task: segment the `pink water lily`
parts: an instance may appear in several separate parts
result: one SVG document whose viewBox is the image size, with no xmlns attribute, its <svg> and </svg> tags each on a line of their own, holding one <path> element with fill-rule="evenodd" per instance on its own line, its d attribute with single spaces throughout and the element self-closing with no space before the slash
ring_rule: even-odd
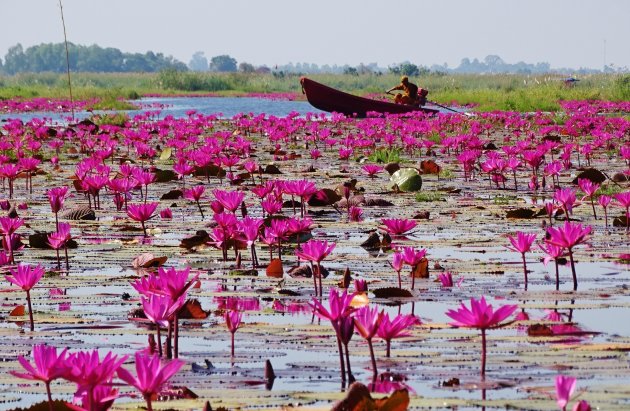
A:
<svg viewBox="0 0 630 411">
<path fill-rule="evenodd" d="M 381 220 L 384 225 L 384 230 L 393 235 L 401 235 L 408 232 L 416 227 L 417 223 L 415 220 L 405 219 L 383 219 Z"/>
<path fill-rule="evenodd" d="M 370 309 L 369 306 L 365 306 L 355 312 L 354 319 L 354 325 L 357 332 L 367 341 L 371 357 L 373 376 L 373 381 L 375 381 L 378 374 L 376 360 L 374 352 L 372 339 L 376 336 L 384 314 L 383 310 L 379 311 L 377 307 Z"/>
<path fill-rule="evenodd" d="M 578 284 L 573 255 L 573 247 L 580 244 L 584 243 L 593 229 L 589 226 L 583 228 L 581 224 L 566 221 L 562 227 L 554 228 L 552 227 L 547 230 L 548 237 L 545 242 L 567 249 L 569 254 L 574 284 L 574 291 L 577 290 Z"/>
<path fill-rule="evenodd" d="M 562 375 L 558 375 L 555 380 L 556 390 L 556 396 L 558 407 L 564 411 L 566 410 L 566 407 L 575 389 L 577 381 L 576 378 L 571 377 Z"/>
<path fill-rule="evenodd" d="M 525 253 L 530 251 L 531 247 L 534 242 L 536 238 L 536 234 L 528 234 L 521 232 L 517 232 L 517 237 L 507 236 L 516 251 L 520 252 L 522 256 L 524 276 L 524 284 L 525 291 L 527 291 L 528 285 L 528 274 L 526 264 Z"/>
<path fill-rule="evenodd" d="M 156 210 L 159 203 L 155 202 L 150 203 L 136 204 L 128 204 L 127 215 L 133 220 L 141 222 L 142 229 L 145 237 L 147 236 L 145 222 L 152 218 Z"/>
<path fill-rule="evenodd" d="M 313 309 L 313 313 L 320 318 L 329 320 L 334 330 L 336 335 L 340 361 L 340 365 L 342 381 L 346 379 L 344 358 L 342 345 L 341 326 L 343 318 L 351 315 L 354 310 L 350 304 L 354 296 L 353 294 L 349 294 L 345 290 L 341 294 L 332 287 L 329 292 L 329 308 L 326 308 L 319 299 L 313 298 L 310 305 Z"/>
<path fill-rule="evenodd" d="M 66 360 L 67 348 L 58 353 L 55 347 L 39 344 L 32 347 L 32 354 L 34 361 L 34 366 L 29 363 L 23 356 L 18 356 L 18 361 L 26 372 L 14 371 L 8 371 L 12 375 L 19 378 L 43 382 L 46 388 L 49 406 L 50 411 L 53 409 L 53 402 L 50 388 L 50 384 L 54 379 L 62 378 L 68 373 L 71 368 Z"/>
<path fill-rule="evenodd" d="M 242 317 L 242 313 L 237 311 L 231 310 L 225 311 L 224 317 L 226 325 L 231 334 L 231 356 L 234 357 L 234 350 L 235 346 L 234 343 L 235 335 L 236 331 L 240 328 L 241 324 Z"/>
<path fill-rule="evenodd" d="M 197 205 L 203 221 L 204 216 L 200 201 L 202 198 L 206 188 L 202 185 L 197 185 L 185 190 L 184 194 L 184 198 L 194 201 Z"/>
<path fill-rule="evenodd" d="M 476 328 L 481 330 L 482 342 L 481 377 L 485 376 L 486 364 L 486 330 L 500 327 L 502 322 L 514 313 L 517 308 L 517 305 L 506 305 L 502 306 L 495 311 L 491 305 L 487 303 L 483 295 L 478 301 L 471 297 L 470 304 L 470 309 L 462 303 L 460 308 L 456 310 L 448 310 L 445 314 L 454 320 L 451 324 L 456 327 Z"/>
<path fill-rule="evenodd" d="M 117 369 L 117 376 L 130 385 L 136 388 L 143 396 L 146 402 L 148 411 L 152 411 L 152 398 L 160 392 L 162 386 L 175 374 L 179 371 L 185 362 L 175 359 L 163 364 L 159 355 L 146 355 L 142 353 L 136 353 L 135 358 L 136 378 L 128 371 L 121 367 Z"/>
<path fill-rule="evenodd" d="M 57 187 L 50 189 L 47 193 L 49 200 L 51 210 L 55 215 L 55 223 L 58 230 L 58 213 L 63 207 L 68 191 L 68 187 Z"/>
<path fill-rule="evenodd" d="M 64 378 L 76 383 L 78 388 L 77 392 L 75 396 L 86 396 L 86 408 L 91 410 L 95 408 L 97 395 L 95 393 L 99 386 L 107 385 L 111 385 L 112 379 L 122 364 L 129 357 L 125 355 L 120 357 L 109 351 L 101 360 L 98 350 L 91 351 L 82 351 L 75 353 L 69 354 L 67 361 L 71 368 Z"/>
<path fill-rule="evenodd" d="M 295 253 L 298 257 L 311 262 L 316 295 L 322 295 L 322 286 L 321 263 L 334 249 L 336 245 L 335 243 L 328 243 L 327 241 L 311 240 L 301 245 L 301 249 L 296 250 Z M 313 262 L 316 262 L 317 272 L 313 268 Z M 317 286 L 317 278 L 319 278 L 319 293 Z"/>
<path fill-rule="evenodd" d="M 597 219 L 594 203 L 594 197 L 597 190 L 599 189 L 600 185 L 592 182 L 591 180 L 583 178 L 578 178 L 578 184 L 580 188 L 585 194 L 585 198 L 589 198 L 592 208 L 594 218 Z"/>
<path fill-rule="evenodd" d="M 613 196 L 619 205 L 623 208 L 625 208 L 626 226 L 626 231 L 630 231 L 630 191 L 625 191 L 627 192 L 618 193 Z"/>
<path fill-rule="evenodd" d="M 21 264 L 18 265 L 16 270 L 11 270 L 11 275 L 5 275 L 5 279 L 21 288 L 26 294 L 29 314 L 30 330 L 34 332 L 34 325 L 31 300 L 30 292 L 36 283 L 38 283 L 44 274 L 43 268 L 39 265 L 34 267 L 30 265 Z"/>
<path fill-rule="evenodd" d="M 391 320 L 388 313 L 384 313 L 377 332 L 378 337 L 386 341 L 386 357 L 390 357 L 391 349 L 391 341 L 392 339 L 405 337 L 411 335 L 408 329 L 415 325 L 420 325 L 421 323 L 420 319 L 413 315 L 398 315 Z"/>
</svg>

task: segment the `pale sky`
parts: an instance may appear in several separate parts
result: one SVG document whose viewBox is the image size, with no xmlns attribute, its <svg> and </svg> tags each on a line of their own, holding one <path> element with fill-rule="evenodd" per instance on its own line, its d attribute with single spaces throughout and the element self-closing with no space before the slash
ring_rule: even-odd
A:
<svg viewBox="0 0 630 411">
<path fill-rule="evenodd" d="M 162 52 L 187 64 L 195 51 L 203 51 L 208 60 L 214 56 L 228 54 L 240 62 L 271 66 L 295 63 L 351 65 L 376 63 L 383 68 L 406 61 L 419 65 L 446 64 L 454 69 L 464 57 L 482 59 L 491 54 L 499 55 L 507 64 L 522 61 L 527 63 L 548 62 L 553 68 L 572 67 L 602 68 L 604 63 L 630 67 L 630 0 L 373 0 L 62 0 L 69 42 L 118 48 L 124 52 Z M 63 42 L 58 0 L 0 0 L 0 58 L 4 59 L 7 49 L 19 42 L 26 48 L 35 44 Z"/>
</svg>

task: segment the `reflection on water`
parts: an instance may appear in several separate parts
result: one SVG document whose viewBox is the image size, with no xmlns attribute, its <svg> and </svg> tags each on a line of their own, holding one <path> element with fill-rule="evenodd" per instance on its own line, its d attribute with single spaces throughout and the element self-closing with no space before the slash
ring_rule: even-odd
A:
<svg viewBox="0 0 630 411">
<path fill-rule="evenodd" d="M 269 116 L 286 117 L 293 113 L 304 116 L 308 113 L 319 114 L 323 112 L 315 108 L 305 101 L 289 101 L 275 100 L 247 97 L 175 97 L 171 98 L 166 97 L 144 98 L 132 102 L 142 107 L 137 110 L 120 111 L 128 113 L 131 117 L 149 111 L 155 112 L 159 110 L 159 118 L 171 116 L 178 118 L 187 117 L 187 112 L 194 111 L 199 114 L 208 115 L 216 115 L 223 118 L 230 118 L 241 113 L 258 115 L 263 113 Z M 0 114 L 0 120 L 12 118 L 17 118 L 28 121 L 34 118 L 41 118 L 45 117 L 55 122 L 63 122 L 71 113 L 30 112 L 22 113 Z M 75 113 L 75 119 L 80 120 L 92 115 L 92 112 L 81 111 Z M 94 111 L 94 113 L 105 113 L 105 111 Z"/>
</svg>

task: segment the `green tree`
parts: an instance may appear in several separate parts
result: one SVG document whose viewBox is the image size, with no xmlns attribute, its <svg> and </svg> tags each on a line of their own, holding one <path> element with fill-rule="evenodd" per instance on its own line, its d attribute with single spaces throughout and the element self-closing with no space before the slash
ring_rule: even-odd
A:
<svg viewBox="0 0 630 411">
<path fill-rule="evenodd" d="M 21 71 L 25 70 L 26 66 L 26 59 L 22 45 L 19 42 L 16 46 L 10 47 L 5 57 L 4 69 L 7 74 L 14 74 Z"/>
<path fill-rule="evenodd" d="M 220 72 L 237 72 L 237 61 L 233 58 L 228 55 L 221 55 L 219 56 L 211 57 L 210 68 L 211 71 Z"/>
<path fill-rule="evenodd" d="M 208 61 L 203 52 L 199 51 L 198 51 L 193 54 L 193 55 L 189 63 L 189 68 L 193 71 L 207 71 L 208 69 Z"/>
<path fill-rule="evenodd" d="M 252 73 L 256 71 L 255 67 L 252 64 L 244 62 L 241 62 L 238 66 L 238 70 L 239 72 L 248 73 Z"/>
</svg>

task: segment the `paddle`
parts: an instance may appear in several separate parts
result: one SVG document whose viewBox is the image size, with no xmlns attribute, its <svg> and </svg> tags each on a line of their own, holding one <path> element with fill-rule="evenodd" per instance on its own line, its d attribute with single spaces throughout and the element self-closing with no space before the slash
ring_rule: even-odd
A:
<svg viewBox="0 0 630 411">
<path fill-rule="evenodd" d="M 463 113 L 448 107 L 437 103 L 433 101 L 427 100 L 427 102 L 439 107 L 443 108 L 456 113 L 461 114 L 466 114 L 468 113 Z"/>
<path fill-rule="evenodd" d="M 427 102 L 432 104 L 433 105 L 440 107 L 453 112 L 455 113 L 462 114 L 468 116 L 472 115 L 471 114 L 466 112 L 461 112 L 445 106 L 433 101 L 427 100 Z M 389 90 L 384 93 L 391 95 L 395 95 L 389 91 Z"/>
</svg>

